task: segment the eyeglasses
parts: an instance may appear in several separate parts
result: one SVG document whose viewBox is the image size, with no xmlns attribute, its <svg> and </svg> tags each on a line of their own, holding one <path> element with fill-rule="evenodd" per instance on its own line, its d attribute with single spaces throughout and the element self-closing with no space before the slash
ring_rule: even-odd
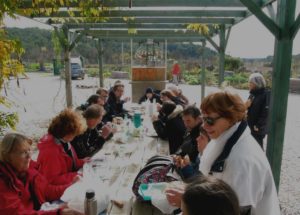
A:
<svg viewBox="0 0 300 215">
<path fill-rule="evenodd" d="M 213 126 L 216 122 L 218 119 L 222 118 L 222 116 L 217 116 L 219 117 L 202 117 L 203 122 L 204 122 L 210 126 Z"/>
</svg>

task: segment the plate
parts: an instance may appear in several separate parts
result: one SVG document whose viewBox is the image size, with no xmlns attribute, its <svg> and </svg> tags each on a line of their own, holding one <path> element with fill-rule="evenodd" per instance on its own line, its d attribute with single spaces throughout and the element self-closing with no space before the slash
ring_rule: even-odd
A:
<svg viewBox="0 0 300 215">
<path fill-rule="evenodd" d="M 152 197 L 158 195 L 164 195 L 165 189 L 166 189 L 168 185 L 169 184 L 165 182 L 162 182 L 158 183 L 154 183 L 144 184 L 140 184 L 138 192 L 142 196 L 145 201 L 151 201 Z"/>
</svg>

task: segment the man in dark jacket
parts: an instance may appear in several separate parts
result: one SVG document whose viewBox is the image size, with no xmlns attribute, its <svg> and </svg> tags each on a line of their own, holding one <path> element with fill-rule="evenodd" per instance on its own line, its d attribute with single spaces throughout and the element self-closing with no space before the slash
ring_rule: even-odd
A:
<svg viewBox="0 0 300 215">
<path fill-rule="evenodd" d="M 181 117 L 182 109 L 183 111 L 182 106 L 178 105 L 171 101 L 167 101 L 162 104 L 162 108 L 159 112 L 159 117 L 153 116 L 152 120 L 154 128 L 159 137 L 163 139 L 168 139 L 169 143 L 169 150 L 170 154 L 174 154 L 179 148 L 183 142 L 183 137 L 186 129 L 185 128 L 183 121 Z"/>
<path fill-rule="evenodd" d="M 200 132 L 200 128 L 202 121 L 200 117 L 200 111 L 197 107 L 193 106 L 189 106 L 183 111 L 182 116 L 183 121 L 186 128 L 186 133 L 185 133 L 182 146 L 180 147 L 180 151 L 176 152 L 179 153 L 183 158 L 183 156 L 188 155 L 191 161 L 192 162 L 196 162 L 198 155 L 197 140 L 196 140 L 199 135 Z"/>
<path fill-rule="evenodd" d="M 71 143 L 75 150 L 78 157 L 79 158 L 91 157 L 93 155 L 99 151 L 102 147 L 105 142 L 109 137 L 111 135 L 112 131 L 111 126 L 107 125 L 102 126 L 101 130 L 101 134 L 97 127 L 98 124 L 101 123 L 103 113 L 103 109 L 100 105 L 95 104 L 90 106 L 83 112 L 84 119 L 85 117 L 87 124 L 87 130 L 82 134 L 75 137 L 71 142 Z"/>
<path fill-rule="evenodd" d="M 246 104 L 247 108 L 248 106 L 247 119 L 248 125 L 251 131 L 252 136 L 256 139 L 260 146 L 263 148 L 263 140 L 267 132 L 267 124 L 269 108 L 270 96 L 270 91 L 266 87 L 266 83 L 264 77 L 259 73 L 252 73 L 249 78 L 249 85 L 250 95 Z"/>
</svg>

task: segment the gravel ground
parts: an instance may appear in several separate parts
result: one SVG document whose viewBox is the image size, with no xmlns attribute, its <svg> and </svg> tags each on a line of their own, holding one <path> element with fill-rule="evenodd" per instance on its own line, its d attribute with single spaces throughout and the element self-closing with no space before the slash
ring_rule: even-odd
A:
<svg viewBox="0 0 300 215">
<path fill-rule="evenodd" d="M 28 79 L 20 79 L 20 87 L 17 87 L 16 80 L 12 79 L 7 86 L 9 99 L 13 105 L 8 110 L 18 112 L 20 120 L 18 125 L 17 130 L 26 134 L 37 140 L 47 131 L 49 120 L 65 107 L 65 88 L 64 81 L 58 77 L 51 74 L 30 73 Z M 299 111 L 300 103 L 300 95 L 293 94 L 289 94 L 287 118 L 286 123 L 285 138 L 282 165 L 281 180 L 279 192 L 279 196 L 283 215 L 300 215 L 300 134 L 300 115 Z M 84 102 L 90 95 L 94 93 L 99 82 L 98 79 L 86 77 L 85 80 L 72 80 L 73 96 L 73 101 L 75 107 Z M 201 90 L 200 86 L 179 85 L 185 95 L 190 99 L 191 103 L 195 102 L 199 105 Z M 126 96 L 131 96 L 131 86 L 126 79 L 124 82 L 126 86 L 125 91 Z M 235 90 L 245 101 L 248 95 L 248 91 L 244 90 Z M 206 95 L 217 90 L 215 87 L 206 87 Z M 113 84 L 114 80 L 105 80 L 105 86 L 109 87 Z M 76 87 L 76 85 L 93 86 L 92 88 L 84 89 Z M 1 109 L 4 109 L 1 105 Z"/>
</svg>

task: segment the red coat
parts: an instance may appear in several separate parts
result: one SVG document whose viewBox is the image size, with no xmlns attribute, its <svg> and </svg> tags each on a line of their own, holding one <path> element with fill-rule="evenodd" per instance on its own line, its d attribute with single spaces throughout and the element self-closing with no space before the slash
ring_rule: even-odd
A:
<svg viewBox="0 0 300 215">
<path fill-rule="evenodd" d="M 50 183 L 55 185 L 68 184 L 72 182 L 75 176 L 78 176 L 76 171 L 82 167 L 84 162 L 83 160 L 77 158 L 76 152 L 72 146 L 71 147 L 73 154 L 75 166 L 75 172 L 73 169 L 73 160 L 64 150 L 63 146 L 59 143 L 57 143 L 55 138 L 52 135 L 48 134 L 41 139 L 38 145 L 39 153 L 37 161 L 39 166 L 39 171 L 48 179 Z"/>
<path fill-rule="evenodd" d="M 177 63 L 173 65 L 172 74 L 173 75 L 179 75 L 180 73 L 180 68 L 178 63 Z"/>
<path fill-rule="evenodd" d="M 17 177 L 14 171 L 10 165 L 0 162 L 0 215 L 54 215 L 58 214 L 58 210 L 44 211 L 37 211 L 38 208 L 34 208 L 34 204 L 33 199 L 35 199 L 38 204 L 37 207 L 40 207 L 41 204 L 47 201 L 59 200 L 61 196 L 68 185 L 59 185 L 61 186 L 50 185 L 46 179 L 35 168 L 29 167 L 24 183 Z"/>
</svg>

